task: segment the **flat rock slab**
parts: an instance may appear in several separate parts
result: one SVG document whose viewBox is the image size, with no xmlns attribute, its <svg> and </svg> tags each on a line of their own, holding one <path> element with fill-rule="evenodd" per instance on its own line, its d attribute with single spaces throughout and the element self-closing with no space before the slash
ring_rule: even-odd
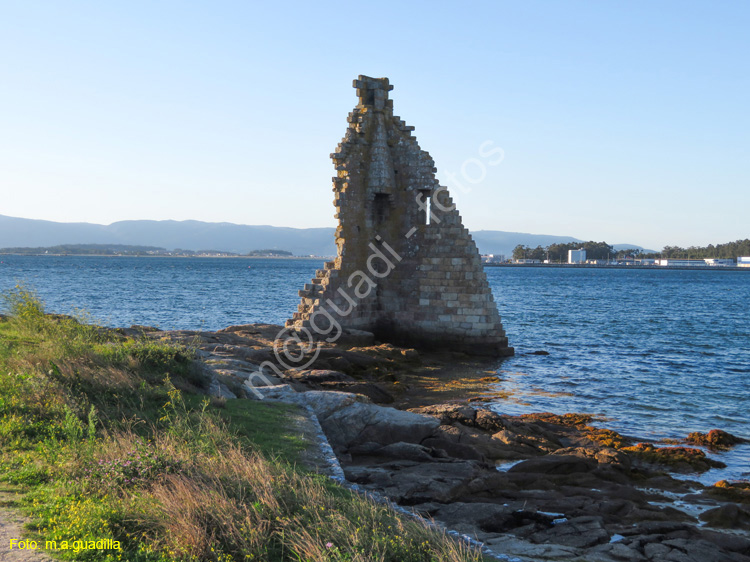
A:
<svg viewBox="0 0 750 562">
<path fill-rule="evenodd" d="M 419 443 L 430 435 L 441 424 L 436 418 L 361 402 L 355 402 L 320 417 L 320 422 L 334 449 L 353 446 L 360 443 L 371 442 L 387 445 L 396 442 Z"/>
</svg>

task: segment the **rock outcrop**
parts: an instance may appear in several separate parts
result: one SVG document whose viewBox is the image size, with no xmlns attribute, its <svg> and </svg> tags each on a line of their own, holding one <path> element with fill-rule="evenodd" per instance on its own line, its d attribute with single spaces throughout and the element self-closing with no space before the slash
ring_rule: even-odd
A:
<svg viewBox="0 0 750 562">
<path fill-rule="evenodd" d="M 311 370 L 288 370 L 262 389 L 264 399 L 300 404 L 317 420 L 340 463 L 338 473 L 364 490 L 374 492 L 478 540 L 495 553 L 526 562 L 543 560 L 612 562 L 635 561 L 750 562 L 750 483 L 721 481 L 711 487 L 669 476 L 675 470 L 703 471 L 710 468 L 713 460 L 698 449 L 637 444 L 636 440 L 593 425 L 592 415 L 539 413 L 519 416 L 502 415 L 487 408 L 461 402 L 414 407 L 408 411 L 377 404 L 365 393 L 346 392 L 334 385 L 383 384 L 383 390 L 397 394 L 405 368 L 434 369 L 434 354 L 420 353 L 417 361 L 393 346 L 347 347 L 325 346 L 319 363 Z M 272 341 L 280 326 L 238 326 L 219 333 L 149 333 L 148 337 L 171 337 L 196 344 L 208 370 L 240 396 L 243 383 L 258 367 L 259 358 L 271 355 Z"/>
</svg>

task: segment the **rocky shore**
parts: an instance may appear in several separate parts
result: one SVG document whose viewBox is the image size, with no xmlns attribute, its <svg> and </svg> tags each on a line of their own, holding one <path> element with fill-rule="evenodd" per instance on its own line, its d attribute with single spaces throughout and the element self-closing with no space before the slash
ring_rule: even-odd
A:
<svg viewBox="0 0 750 562">
<path fill-rule="evenodd" d="M 684 443 L 648 443 L 596 426 L 591 416 L 579 414 L 558 415 L 543 413 L 519 416 L 500 415 L 488 408 L 485 402 L 502 397 L 492 393 L 494 365 L 454 353 L 425 353 L 374 342 L 367 333 L 355 333 L 335 345 L 324 344 L 315 362 L 302 371 L 279 368 L 280 374 L 263 371 L 269 385 L 261 389 L 264 399 L 297 403 L 314 412 L 347 480 L 482 542 L 490 551 L 507 560 L 750 562 L 750 483 L 722 481 L 708 487 L 689 479 L 689 475 L 718 465 L 704 450 L 724 450 L 744 440 L 719 430 L 686 436 Z M 161 331 L 139 327 L 123 330 L 127 334 L 143 333 L 152 338 L 167 338 L 196 347 L 211 381 L 209 392 L 217 397 L 258 399 L 245 385 L 268 362 L 279 365 L 272 346 L 281 326 L 261 325 L 234 326 L 218 332 Z"/>
</svg>

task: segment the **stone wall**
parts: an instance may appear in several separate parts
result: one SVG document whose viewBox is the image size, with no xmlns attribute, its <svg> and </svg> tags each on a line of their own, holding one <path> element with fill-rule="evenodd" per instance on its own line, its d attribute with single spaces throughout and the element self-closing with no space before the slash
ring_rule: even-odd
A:
<svg viewBox="0 0 750 562">
<path fill-rule="evenodd" d="M 360 102 L 349 115 L 347 132 L 332 157 L 337 173 L 333 180 L 334 202 L 339 223 L 336 233 L 337 256 L 299 293 L 303 300 L 287 327 L 303 328 L 328 339 L 336 338 L 343 328 L 372 331 L 380 340 L 426 348 L 454 349 L 476 354 L 503 356 L 512 354 L 474 242 L 462 222 L 447 189 L 438 184 L 434 162 L 428 153 L 420 149 L 410 127 L 393 114 L 393 102 L 387 98 L 391 87 L 387 78 L 378 79 L 362 76 L 353 82 Z"/>
</svg>

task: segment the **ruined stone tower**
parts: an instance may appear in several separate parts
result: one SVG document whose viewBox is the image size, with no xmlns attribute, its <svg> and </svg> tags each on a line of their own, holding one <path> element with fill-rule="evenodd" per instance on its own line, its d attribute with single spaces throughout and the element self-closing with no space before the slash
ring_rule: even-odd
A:
<svg viewBox="0 0 750 562">
<path fill-rule="evenodd" d="M 472 354 L 501 356 L 512 355 L 475 243 L 465 228 L 446 188 L 439 186 L 433 159 L 420 148 L 409 127 L 394 113 L 388 78 L 359 77 L 354 83 L 360 101 L 349 115 L 347 132 L 332 157 L 337 171 L 333 187 L 339 225 L 336 231 L 337 256 L 299 293 L 303 300 L 287 327 L 308 330 L 321 339 L 335 340 L 344 329 L 372 331 L 379 340 L 416 347 L 460 350 Z"/>
</svg>

